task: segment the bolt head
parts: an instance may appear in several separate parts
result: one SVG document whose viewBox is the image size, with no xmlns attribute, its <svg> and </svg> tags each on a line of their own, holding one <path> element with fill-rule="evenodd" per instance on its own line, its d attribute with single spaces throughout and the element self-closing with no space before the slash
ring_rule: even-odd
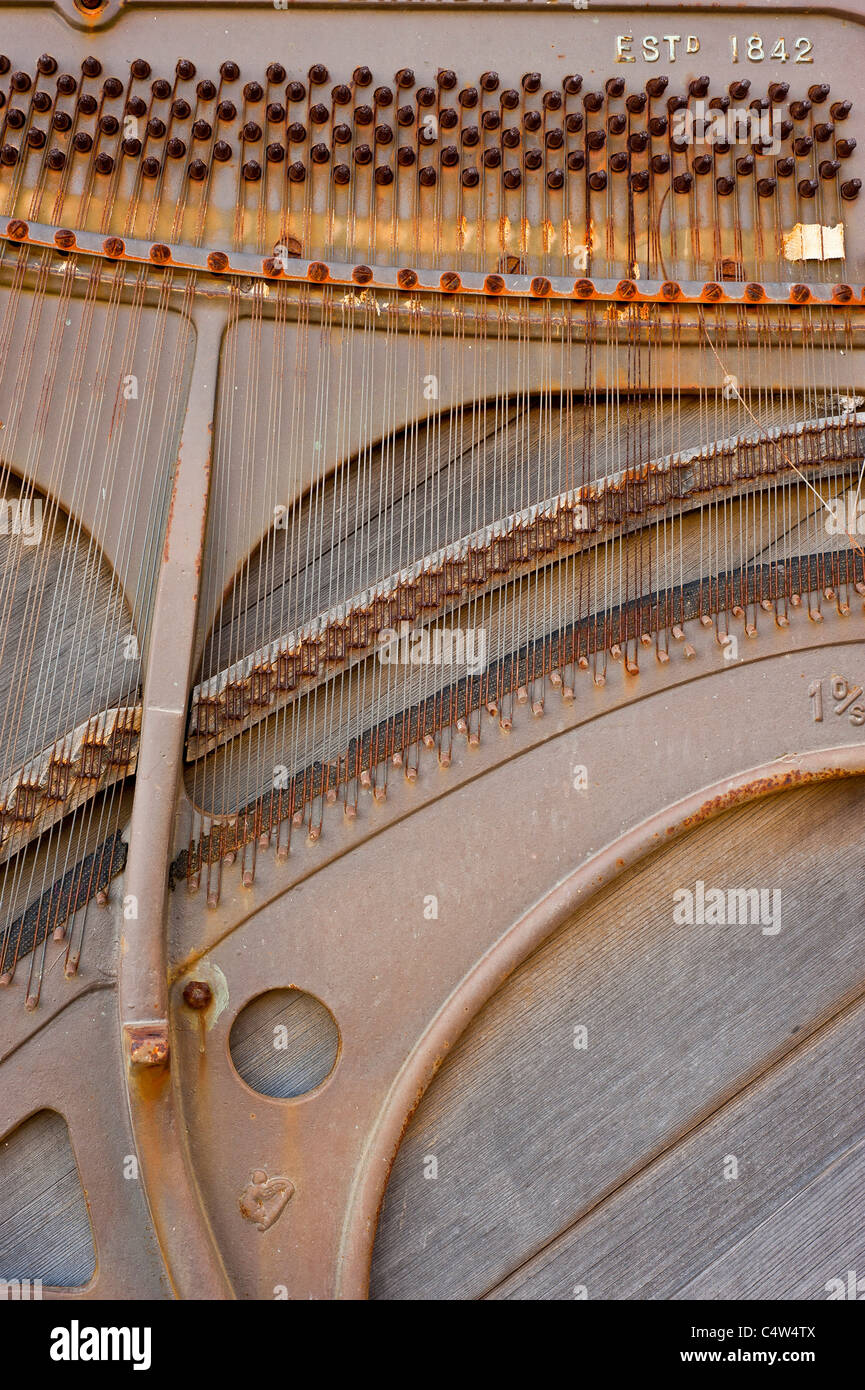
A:
<svg viewBox="0 0 865 1390">
<path fill-rule="evenodd" d="M 200 1011 L 209 1007 L 213 1000 L 213 993 L 209 984 L 204 981 L 190 981 L 183 990 L 183 1000 L 190 1009 Z"/>
</svg>

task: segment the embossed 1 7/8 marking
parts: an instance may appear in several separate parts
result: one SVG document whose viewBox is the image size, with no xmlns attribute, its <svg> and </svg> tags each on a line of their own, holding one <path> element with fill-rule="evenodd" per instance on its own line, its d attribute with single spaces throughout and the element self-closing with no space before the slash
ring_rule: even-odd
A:
<svg viewBox="0 0 865 1390">
<path fill-rule="evenodd" d="M 834 713 L 839 716 L 846 713 L 851 724 L 857 727 L 865 725 L 865 705 L 856 702 L 863 694 L 863 687 L 855 685 L 850 685 L 845 677 L 833 675 L 830 681 L 831 699 L 836 702 L 834 706 Z M 811 683 L 808 693 L 814 722 L 822 722 L 824 709 L 823 696 L 823 679 Z"/>
</svg>

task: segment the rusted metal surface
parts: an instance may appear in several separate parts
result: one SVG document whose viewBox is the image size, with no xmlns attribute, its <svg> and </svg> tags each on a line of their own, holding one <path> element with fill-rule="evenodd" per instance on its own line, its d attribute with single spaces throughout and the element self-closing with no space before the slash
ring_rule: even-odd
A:
<svg viewBox="0 0 865 1390">
<path fill-rule="evenodd" d="M 100 89 L 101 61 L 89 54 L 80 65 L 85 106 L 66 109 L 79 81 L 44 54 L 44 71 L 14 73 L 10 98 L 27 102 L 29 119 L 5 120 L 0 182 L 8 180 L 12 202 L 4 235 L 20 243 L 82 247 L 109 259 L 304 280 L 311 283 L 469 294 L 598 297 L 633 303 L 678 301 L 764 303 L 774 295 L 759 273 L 729 288 L 723 268 L 730 260 L 763 259 L 762 238 L 773 238 L 777 225 L 824 225 L 801 210 L 831 205 L 837 219 L 859 196 L 854 139 L 834 132 L 849 113 L 849 100 L 826 104 L 830 86 L 810 81 L 805 98 L 776 80 L 759 99 L 773 115 L 771 138 L 754 138 L 749 154 L 733 160 L 728 146 L 690 160 L 673 127 L 675 115 L 722 84 L 736 102 L 754 97 L 715 17 L 682 66 L 661 77 L 634 55 L 596 55 L 619 70 L 600 87 L 595 63 L 583 78 L 537 41 L 552 16 L 515 16 L 508 27 L 515 34 L 528 22 L 532 50 L 547 61 L 547 71 L 515 72 L 510 51 L 500 73 L 391 67 L 400 46 L 392 33 L 376 49 L 381 67 L 305 65 L 293 70 L 278 62 L 214 60 L 213 44 L 196 34 L 199 62 L 181 58 L 174 72 L 142 55 Z M 127 200 L 112 225 L 94 211 L 87 226 L 32 229 L 43 200 L 16 196 L 26 183 L 58 184 L 86 157 L 104 190 L 135 189 L 131 223 Z M 662 211 L 672 226 L 712 218 L 730 234 L 724 254 L 696 256 L 709 263 L 699 285 L 684 283 L 673 241 L 670 263 L 656 256 L 656 272 L 638 271 L 651 223 L 660 226 Z M 424 224 L 425 253 L 418 266 L 392 255 L 390 267 L 334 261 L 331 219 L 353 221 L 356 212 L 375 241 L 377 223 L 402 239 Z M 202 191 L 183 227 L 141 244 L 140 232 L 158 220 L 166 227 L 189 185 Z M 273 195 L 287 184 L 299 190 L 312 185 L 317 215 L 305 219 Z M 818 302 L 823 296 L 804 274 L 774 292 L 784 303 Z M 474 236 L 499 253 L 497 270 L 477 271 L 468 248 Z M 256 215 L 256 235 L 242 235 L 226 214 L 231 200 Z M 833 303 L 861 303 L 861 291 L 839 277 Z M 412 44 L 420 64 L 430 40 L 422 25 Z M 599 284 L 593 259 L 618 263 Z M 63 123 L 47 122 L 56 90 Z M 696 60 L 712 65 L 714 79 L 693 73 Z M 609 221 L 605 252 L 592 229 Z M 295 16 L 298 35 L 309 31 L 309 16 Z M 814 123 L 811 111 L 822 107 L 832 120 Z M 568 260 L 578 262 L 581 277 L 565 276 Z M 259 252 L 251 264 L 244 258 L 253 239 Z M 490 60 L 501 37 L 490 34 Z M 131 135 L 125 116 L 141 123 Z"/>
<path fill-rule="evenodd" d="M 162 1024 L 142 1025 L 127 1025 L 126 1033 L 130 1065 L 134 1068 L 152 1068 L 163 1067 L 169 1062 L 169 1043 L 166 1026 Z"/>
<path fill-rule="evenodd" d="M 696 658 L 647 668 L 633 682 L 623 674 L 589 698 L 515 725 L 506 753 L 498 740 L 456 748 L 446 786 L 435 774 L 397 783 L 385 806 L 363 805 L 349 836 L 301 845 L 282 868 L 261 858 L 253 890 L 242 888 L 238 868 L 224 870 L 222 901 L 203 940 L 195 901 L 176 891 L 171 904 L 178 990 L 205 965 L 225 971 L 232 1005 L 207 1033 L 203 1063 L 197 1029 L 178 1032 L 183 1100 L 198 1170 L 206 1174 L 220 1248 L 235 1251 L 239 1297 L 260 1297 L 287 1278 L 278 1246 L 251 1250 L 229 1218 L 230 1202 L 245 1169 L 268 1162 L 297 1186 L 288 1211 L 303 1286 L 292 1285 L 293 1297 L 363 1297 L 376 1213 L 404 1119 L 464 1025 L 497 985 L 577 904 L 651 849 L 734 804 L 817 779 L 865 772 L 865 746 L 856 727 L 813 725 L 806 690 L 815 673 L 853 668 L 862 643 L 861 616 L 815 624 L 800 621 L 762 634 L 733 669 L 718 656 L 714 637 L 692 619 L 683 626 Z M 324 999 L 339 1022 L 343 1048 L 336 1071 L 314 1099 L 286 1102 L 251 1096 L 232 1068 L 225 1042 L 231 1020 L 246 1001 L 264 989 L 291 982 Z M 440 916 L 410 947 L 403 930 L 398 967 L 392 954 L 400 923 L 420 912 L 419 890 L 436 891 Z M 617 769 L 620 748 L 631 745 L 648 722 L 655 739 L 641 742 L 640 771 L 623 799 Z M 457 852 L 462 826 L 484 821 L 485 855 L 469 862 Z M 381 890 L 382 843 L 398 828 L 399 855 L 385 895 Z M 673 729 L 692 728 L 701 758 L 673 755 Z M 568 790 L 576 762 L 589 762 L 589 797 Z M 730 700 L 740 709 L 734 746 L 725 733 Z M 452 906 L 469 895 L 474 905 L 471 920 Z M 314 905 L 316 930 L 305 926 Z M 836 645 L 850 622 L 847 645 Z"/>
<path fill-rule="evenodd" d="M 231 1297 L 231 1287 L 200 1209 L 194 1172 L 190 1169 L 175 1109 L 174 1085 L 169 1068 L 171 1049 L 168 1008 L 165 921 L 167 869 L 174 828 L 175 808 L 198 595 L 198 567 L 207 514 L 213 410 L 223 321 L 212 311 L 196 316 L 198 344 L 167 527 L 153 619 L 151 657 L 147 668 L 135 800 L 130 828 L 124 891 L 133 908 L 121 942 L 119 997 L 129 1075 L 128 1092 L 137 1149 L 153 1221 L 176 1295 L 190 1297 Z"/>
<path fill-rule="evenodd" d="M 224 275 L 235 274 L 263 282 L 283 282 L 288 285 L 327 284 L 351 290 L 358 285 L 368 290 L 410 289 L 413 294 L 426 295 L 442 292 L 471 296 L 485 295 L 504 299 L 643 304 L 790 306 L 798 308 L 825 305 L 841 305 L 853 309 L 865 305 L 865 285 L 772 282 L 740 284 L 723 282 L 629 280 L 501 275 L 481 275 L 466 271 L 428 272 L 315 261 L 276 262 L 273 257 L 260 258 L 249 252 L 208 252 L 191 246 L 102 238 L 98 234 L 27 223 L 17 219 L 0 226 L 0 240 L 49 250 L 58 247 L 115 262 Z"/>
<path fill-rule="evenodd" d="M 184 1003 L 191 1009 L 198 1010 L 203 1010 L 208 1008 L 212 1002 L 213 996 L 210 985 L 205 981 L 191 981 L 184 987 L 183 994 Z"/>
</svg>

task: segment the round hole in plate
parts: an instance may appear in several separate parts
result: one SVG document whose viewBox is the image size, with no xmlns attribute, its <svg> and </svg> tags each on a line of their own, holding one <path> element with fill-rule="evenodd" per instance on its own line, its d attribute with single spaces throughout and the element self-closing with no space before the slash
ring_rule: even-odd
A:
<svg viewBox="0 0 865 1390">
<path fill-rule="evenodd" d="M 229 1049 L 234 1066 L 243 1080 L 258 1093 L 280 1099 L 289 1099 L 306 1094 L 318 1087 L 333 1071 L 339 1051 L 339 1031 L 333 1015 L 320 1000 L 302 990 L 293 987 L 270 990 L 249 1001 L 234 1019 L 229 1038 Z"/>
</svg>

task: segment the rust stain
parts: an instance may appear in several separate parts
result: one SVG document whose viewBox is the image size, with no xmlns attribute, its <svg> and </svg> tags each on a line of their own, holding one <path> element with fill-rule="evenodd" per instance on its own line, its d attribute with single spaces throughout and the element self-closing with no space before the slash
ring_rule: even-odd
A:
<svg viewBox="0 0 865 1390">
<path fill-rule="evenodd" d="M 164 1068 L 169 1059 L 169 1044 L 166 1025 L 162 1024 L 133 1026 L 127 1029 L 130 1063 L 135 1068 L 149 1069 Z"/>
<path fill-rule="evenodd" d="M 739 804 L 792 787 L 860 775 L 845 768 L 828 768 L 817 772 L 802 771 L 793 769 L 753 780 L 708 800 L 694 813 L 677 824 L 667 828 L 667 835 L 673 835 L 684 829 L 690 829 Z"/>
<path fill-rule="evenodd" d="M 166 522 L 165 539 L 163 554 L 163 562 L 167 564 L 169 560 L 170 548 L 170 540 L 173 517 L 177 493 L 182 451 L 182 441 L 178 447 L 177 459 L 175 466 L 172 490 Z"/>
<path fill-rule="evenodd" d="M 194 570 L 196 579 L 200 579 L 207 524 L 207 506 L 203 511 L 200 539 L 195 559 Z M 212 473 L 212 444 L 213 424 L 211 420 L 208 424 L 208 432 L 211 437 L 211 445 L 204 466 L 205 487 L 204 489 L 205 497 L 209 499 Z M 196 590 L 196 601 L 198 595 Z"/>
</svg>

